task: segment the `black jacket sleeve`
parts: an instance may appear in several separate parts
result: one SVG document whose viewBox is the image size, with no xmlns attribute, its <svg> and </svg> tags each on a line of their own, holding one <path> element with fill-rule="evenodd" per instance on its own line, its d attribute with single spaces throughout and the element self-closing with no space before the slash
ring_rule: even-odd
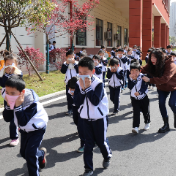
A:
<svg viewBox="0 0 176 176">
<path fill-rule="evenodd" d="M 108 69 L 107 74 L 107 78 L 110 79 L 111 78 L 113 74 L 109 68 Z"/>
<path fill-rule="evenodd" d="M 68 68 L 68 64 L 63 64 L 61 68 L 61 73 L 65 74 L 66 73 Z"/>
<path fill-rule="evenodd" d="M 121 80 L 124 78 L 124 73 L 122 69 L 118 74 L 117 72 L 115 73 L 117 78 Z"/>
<path fill-rule="evenodd" d="M 137 82 L 132 81 L 129 77 L 128 82 L 128 87 L 131 91 L 132 90 L 136 83 Z"/>
<path fill-rule="evenodd" d="M 97 75 L 102 74 L 102 67 L 95 67 L 95 72 Z"/>
<path fill-rule="evenodd" d="M 77 73 L 78 73 L 78 64 L 74 64 L 74 67 Z M 68 68 L 68 67 L 67 66 L 67 68 Z"/>
<path fill-rule="evenodd" d="M 89 88 L 85 89 L 86 95 L 87 97 L 94 106 L 97 106 L 103 98 L 104 94 L 104 87 L 103 83 L 99 83 L 96 87 L 94 91 L 93 90 L 91 87 L 87 87 Z"/>
<path fill-rule="evenodd" d="M 77 107 L 79 107 L 83 104 L 85 97 L 86 96 L 85 91 L 80 90 L 82 91 L 80 91 L 79 86 L 80 85 L 76 84 L 75 89 L 73 101 Z"/>
<path fill-rule="evenodd" d="M 18 124 L 21 126 L 26 126 L 27 124 L 30 120 L 37 112 L 37 105 L 38 104 L 34 103 L 32 104 L 27 108 L 24 110 L 22 108 L 22 106 L 21 106 L 14 108 L 15 113 L 18 121 Z"/>
<path fill-rule="evenodd" d="M 10 109 L 10 107 L 6 105 L 3 112 L 3 117 L 6 122 L 9 122 L 13 120 L 14 118 L 14 111 Z"/>
<path fill-rule="evenodd" d="M 146 82 L 142 80 L 142 82 L 141 89 L 138 91 L 140 95 L 144 94 L 146 91 L 148 87 L 148 83 L 146 83 Z"/>
</svg>

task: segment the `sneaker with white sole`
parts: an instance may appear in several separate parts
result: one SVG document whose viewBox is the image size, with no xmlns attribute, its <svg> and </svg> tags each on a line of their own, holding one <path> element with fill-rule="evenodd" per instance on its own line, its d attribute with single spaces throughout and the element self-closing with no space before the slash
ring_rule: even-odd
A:
<svg viewBox="0 0 176 176">
<path fill-rule="evenodd" d="M 139 131 L 138 127 L 136 127 L 132 129 L 132 132 L 136 134 L 140 133 L 139 132 Z"/>
<path fill-rule="evenodd" d="M 80 153 L 84 153 L 84 146 L 79 148 L 78 148 L 77 152 Z"/>
<path fill-rule="evenodd" d="M 40 169 L 42 169 L 46 167 L 47 162 L 46 157 L 47 149 L 44 147 L 43 147 L 39 150 L 42 150 L 44 153 L 44 157 L 42 161 L 38 163 L 40 164 L 39 165 Z"/>
<path fill-rule="evenodd" d="M 89 169 L 85 169 L 85 171 L 83 175 L 84 176 L 89 176 L 93 175 L 93 171 Z"/>
<path fill-rule="evenodd" d="M 13 147 L 17 146 L 19 142 L 19 139 L 15 139 L 11 141 L 9 145 Z"/>
<path fill-rule="evenodd" d="M 146 123 L 148 124 L 145 124 L 144 130 L 146 131 L 150 129 L 150 123 Z"/>
</svg>

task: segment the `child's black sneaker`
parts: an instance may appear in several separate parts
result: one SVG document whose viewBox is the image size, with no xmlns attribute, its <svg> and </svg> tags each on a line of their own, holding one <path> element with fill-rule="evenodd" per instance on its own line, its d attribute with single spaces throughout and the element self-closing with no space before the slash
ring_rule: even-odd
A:
<svg viewBox="0 0 176 176">
<path fill-rule="evenodd" d="M 118 112 L 118 110 L 114 111 L 113 111 L 112 115 L 116 115 Z"/>
<path fill-rule="evenodd" d="M 110 163 L 110 158 L 106 160 L 104 158 L 103 163 L 104 164 L 102 164 L 104 169 L 107 169 L 109 167 Z"/>
<path fill-rule="evenodd" d="M 44 151 L 44 157 L 41 163 L 40 161 L 39 164 L 40 169 L 42 169 L 46 167 L 47 160 L 46 159 L 46 155 L 47 151 L 46 148 L 42 147 L 40 150 Z"/>
<path fill-rule="evenodd" d="M 66 112 L 66 115 L 72 115 L 73 113 L 73 111 L 72 110 L 68 110 L 68 112 Z"/>
<path fill-rule="evenodd" d="M 89 176 L 93 175 L 93 171 L 89 169 L 85 169 L 85 171 L 83 175 L 84 176 Z"/>
</svg>

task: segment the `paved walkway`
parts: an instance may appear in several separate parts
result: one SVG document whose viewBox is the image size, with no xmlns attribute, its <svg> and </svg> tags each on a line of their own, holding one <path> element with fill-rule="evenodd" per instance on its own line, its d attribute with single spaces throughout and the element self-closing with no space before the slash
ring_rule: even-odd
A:
<svg viewBox="0 0 176 176">
<path fill-rule="evenodd" d="M 129 95 L 129 90 L 125 90 L 121 97 L 121 110 L 117 116 L 110 117 L 109 121 L 108 136 L 110 145 L 113 152 L 113 156 L 110 167 L 106 170 L 102 169 L 102 163 L 103 159 L 98 148 L 94 148 L 94 175 L 109 176 L 172 176 L 176 175 L 176 132 L 173 126 L 173 115 L 170 109 L 168 110 L 170 117 L 170 122 L 171 132 L 164 134 L 158 134 L 157 131 L 163 124 L 159 111 L 158 102 L 156 91 L 149 91 L 151 115 L 151 129 L 148 131 L 143 131 L 144 123 L 143 117 L 141 115 L 141 127 L 140 134 L 136 135 L 131 133 L 132 127 L 132 110 Z M 79 140 L 76 132 L 76 128 L 71 117 L 65 116 L 66 108 L 66 102 L 65 98 L 44 106 L 48 112 L 50 121 L 49 121 L 47 129 L 42 145 L 48 149 L 47 161 L 48 160 L 47 168 L 41 172 L 41 176 L 80 176 L 84 171 L 83 159 L 82 155 L 75 152 L 79 145 Z M 19 156 L 19 146 L 12 148 L 8 146 L 9 140 L 8 124 L 1 120 L 0 121 L 0 176 L 27 176 L 27 168 L 24 159 Z M 112 103 L 110 103 L 110 113 L 113 109 Z"/>
</svg>

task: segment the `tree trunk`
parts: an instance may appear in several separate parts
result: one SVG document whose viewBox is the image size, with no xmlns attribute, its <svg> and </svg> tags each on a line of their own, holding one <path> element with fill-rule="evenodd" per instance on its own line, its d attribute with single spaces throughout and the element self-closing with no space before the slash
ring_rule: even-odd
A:
<svg viewBox="0 0 176 176">
<path fill-rule="evenodd" d="M 49 74 L 49 37 L 46 33 L 46 51 L 47 49 L 46 58 L 46 73 Z"/>
</svg>

